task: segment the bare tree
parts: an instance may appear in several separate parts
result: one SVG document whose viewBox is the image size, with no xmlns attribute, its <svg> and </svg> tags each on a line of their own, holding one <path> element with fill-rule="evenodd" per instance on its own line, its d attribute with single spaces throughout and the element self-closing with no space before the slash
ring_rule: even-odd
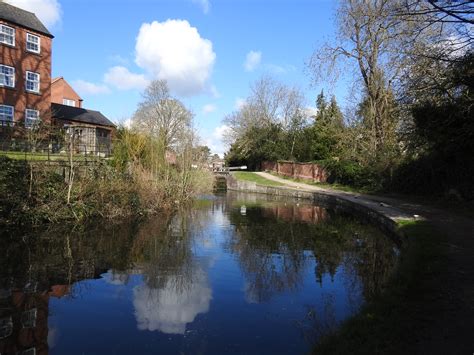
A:
<svg viewBox="0 0 474 355">
<path fill-rule="evenodd" d="M 294 87 L 287 86 L 279 82 L 268 76 L 264 76 L 251 86 L 251 92 L 244 104 L 240 109 L 225 117 L 225 122 L 230 128 L 228 135 L 227 140 L 231 142 L 240 137 L 248 130 L 253 127 L 266 127 L 272 124 L 279 124 L 285 129 L 296 128 L 295 120 L 300 120 L 304 109 L 304 97 L 300 90 Z"/>
<path fill-rule="evenodd" d="M 162 80 L 155 80 L 148 86 L 143 95 L 143 100 L 140 104 L 132 120 L 132 126 L 139 131 L 159 139 L 165 150 L 175 148 L 183 134 L 189 134 L 191 126 L 193 115 L 184 105 L 181 101 L 171 96 L 166 82 Z"/>
<path fill-rule="evenodd" d="M 327 43 L 314 53 L 309 63 L 310 70 L 314 75 L 315 82 L 326 81 L 330 77 L 336 80 L 341 70 L 348 64 L 356 68 L 355 79 L 363 85 L 360 91 L 364 106 L 364 123 L 367 128 L 365 140 L 370 142 L 372 154 L 376 155 L 395 143 L 396 118 L 393 96 L 394 84 L 404 73 L 406 67 L 407 53 L 411 51 L 413 43 L 411 42 L 414 24 L 406 22 L 394 15 L 402 5 L 399 0 L 340 0 L 337 15 L 338 36 L 334 42 Z"/>
<path fill-rule="evenodd" d="M 437 60 L 446 61 L 457 61 L 465 52 L 473 50 L 474 40 L 474 34 L 473 30 L 474 20 L 474 4 L 472 1 L 432 0 L 425 1 L 407 0 L 402 0 L 394 15 L 405 22 L 413 23 L 414 27 L 414 34 L 413 38 L 417 39 L 423 36 L 428 32 L 430 40 L 431 46 L 430 50 L 420 51 L 414 54 Z"/>
</svg>

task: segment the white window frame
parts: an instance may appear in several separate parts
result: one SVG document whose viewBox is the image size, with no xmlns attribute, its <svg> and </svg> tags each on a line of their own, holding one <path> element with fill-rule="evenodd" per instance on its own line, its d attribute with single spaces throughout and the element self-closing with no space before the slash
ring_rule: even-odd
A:
<svg viewBox="0 0 474 355">
<path fill-rule="evenodd" d="M 15 86 L 15 68 L 13 67 L 2 64 L 0 64 L 0 87 L 9 87 L 14 88 Z M 3 72 L 4 67 L 5 68 L 11 69 L 12 72 L 9 74 Z M 10 77 L 11 81 L 11 85 L 9 85 L 6 83 L 5 82 L 7 77 Z"/>
<path fill-rule="evenodd" d="M 15 112 L 14 106 L 0 104 L 0 125 L 2 126 L 6 124 L 8 123 L 6 122 L 14 122 L 14 116 Z M 4 111 L 5 108 L 7 108 L 11 109 L 11 119 L 7 119 L 6 113 Z"/>
<path fill-rule="evenodd" d="M 26 91 L 34 93 L 39 93 L 40 91 L 40 74 L 38 73 L 27 71 L 26 70 L 25 81 L 25 85 Z M 37 80 L 31 80 L 28 78 L 29 74 L 32 74 L 37 76 Z M 34 88 L 32 89 L 28 88 L 29 83 L 33 83 Z M 35 88 L 36 86 L 36 90 Z"/>
<path fill-rule="evenodd" d="M 26 50 L 30 52 L 39 54 L 41 50 L 41 38 L 38 36 L 27 32 L 26 35 Z M 36 51 L 35 49 L 28 48 L 29 45 L 37 46 L 37 47 Z M 30 40 L 32 39 L 37 39 L 37 43 L 36 43 L 33 41 Z"/>
<path fill-rule="evenodd" d="M 31 128 L 35 126 L 40 120 L 39 110 L 31 109 L 26 109 L 25 112 L 25 127 Z"/>
<path fill-rule="evenodd" d="M 23 329 L 24 328 L 34 328 L 36 327 L 37 315 L 37 310 L 38 309 L 34 308 L 23 312 L 21 316 L 21 321 Z"/>
<path fill-rule="evenodd" d="M 6 44 L 11 46 L 15 46 L 15 28 L 2 24 L 0 24 L 0 43 Z M 4 29 L 7 29 L 12 30 L 12 34 L 6 33 L 5 34 Z M 5 39 L 8 37 L 11 37 L 11 43 Z"/>
<path fill-rule="evenodd" d="M 76 107 L 76 102 L 75 100 L 63 98 L 63 105 L 74 107 Z"/>
</svg>

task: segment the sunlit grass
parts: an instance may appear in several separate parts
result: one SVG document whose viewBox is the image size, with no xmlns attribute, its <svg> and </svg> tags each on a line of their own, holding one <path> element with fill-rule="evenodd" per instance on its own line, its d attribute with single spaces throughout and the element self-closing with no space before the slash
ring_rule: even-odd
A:
<svg viewBox="0 0 474 355">
<path fill-rule="evenodd" d="M 68 161 L 69 159 L 66 154 L 50 154 L 42 152 L 34 153 L 36 152 L 24 152 L 4 151 L 0 151 L 0 156 L 4 156 L 10 159 L 16 160 L 39 161 Z M 86 161 L 101 159 L 101 158 L 94 156 L 87 156 L 79 154 L 72 157 L 74 161 Z"/>
</svg>

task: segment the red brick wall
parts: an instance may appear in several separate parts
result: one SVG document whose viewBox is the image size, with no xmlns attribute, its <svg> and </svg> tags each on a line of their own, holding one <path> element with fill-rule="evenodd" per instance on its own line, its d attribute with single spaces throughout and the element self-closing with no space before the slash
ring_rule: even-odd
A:
<svg viewBox="0 0 474 355">
<path fill-rule="evenodd" d="M 282 162 L 278 162 L 277 165 L 277 172 L 278 174 L 291 177 L 295 175 L 294 174 L 293 163 Z"/>
<path fill-rule="evenodd" d="M 276 171 L 277 163 L 275 162 L 264 161 L 262 164 L 262 170 L 265 171 Z"/>
<path fill-rule="evenodd" d="M 23 121 L 25 116 L 25 109 L 34 109 L 39 110 L 42 117 L 48 121 L 51 101 L 51 38 L 30 30 L 27 30 L 10 23 L 0 20 L 0 22 L 10 27 L 15 28 L 15 47 L 0 43 L 0 63 L 15 68 L 15 88 L 0 87 L 0 104 L 14 106 L 15 109 L 14 118 L 15 122 Z M 40 74 L 40 94 L 26 92 L 26 85 L 25 81 L 26 71 L 36 72 Z M 40 37 L 41 49 L 39 54 L 31 53 L 26 50 L 26 36 L 27 32 Z"/>
<path fill-rule="evenodd" d="M 305 205 L 299 206 L 277 206 L 270 208 L 265 208 L 263 213 L 265 217 L 277 217 L 277 218 L 287 222 L 297 222 L 316 223 L 320 222 L 324 220 L 328 217 L 326 209 L 318 206 Z"/>
<path fill-rule="evenodd" d="M 82 100 L 79 96 L 69 84 L 63 78 L 59 78 L 51 84 L 51 102 L 61 104 L 63 104 L 63 99 L 75 100 L 75 107 L 82 107 Z"/>
<path fill-rule="evenodd" d="M 262 162 L 262 169 L 266 171 L 271 171 L 281 175 L 295 178 L 306 179 L 311 180 L 315 182 L 326 182 L 328 175 L 324 168 L 317 164 L 311 163 L 282 162 L 281 162 Z"/>
<path fill-rule="evenodd" d="M 295 176 L 300 177 L 298 178 L 313 179 L 313 165 L 315 164 L 295 164 Z"/>
</svg>

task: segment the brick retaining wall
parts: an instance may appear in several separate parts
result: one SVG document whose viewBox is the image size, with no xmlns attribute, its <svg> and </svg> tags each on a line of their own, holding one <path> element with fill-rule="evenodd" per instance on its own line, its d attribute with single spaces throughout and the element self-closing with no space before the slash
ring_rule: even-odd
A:
<svg viewBox="0 0 474 355">
<path fill-rule="evenodd" d="M 284 161 L 272 162 L 268 162 L 266 161 L 262 163 L 262 170 L 266 171 L 270 171 L 284 176 L 295 178 L 310 180 L 314 182 L 326 182 L 328 175 L 327 171 L 321 166 L 317 164 L 311 163 L 301 163 Z"/>
</svg>

